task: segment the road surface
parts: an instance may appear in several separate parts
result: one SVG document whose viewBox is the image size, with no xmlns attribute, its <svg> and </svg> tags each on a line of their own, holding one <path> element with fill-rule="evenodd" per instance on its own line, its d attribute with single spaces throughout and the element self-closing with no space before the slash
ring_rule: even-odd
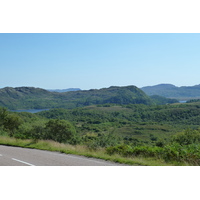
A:
<svg viewBox="0 0 200 200">
<path fill-rule="evenodd" d="M 123 166 L 122 164 L 101 160 L 102 159 L 87 158 L 83 156 L 71 155 L 61 153 L 34 149 L 15 147 L 0 145 L 0 166 Z"/>
</svg>

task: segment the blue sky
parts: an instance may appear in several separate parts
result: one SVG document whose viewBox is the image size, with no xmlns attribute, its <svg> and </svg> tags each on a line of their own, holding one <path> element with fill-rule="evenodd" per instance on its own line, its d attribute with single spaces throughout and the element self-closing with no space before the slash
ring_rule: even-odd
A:
<svg viewBox="0 0 200 200">
<path fill-rule="evenodd" d="M 110 33 L 106 34 L 100 33 L 89 34 L 83 33 L 65 33 L 52 34 L 48 33 L 40 34 L 16 34 L 14 33 L 8 34 L 0 33 L 0 66 L 1 72 L 0 87 L 11 86 L 9 87 L 30 86 L 48 89 L 80 88 L 85 90 L 113 86 L 118 86 L 135 85 L 139 87 L 164 83 L 170 83 L 179 86 L 190 86 L 200 84 L 199 76 L 200 72 L 200 34 L 176 33 L 171 34 L 155 33 L 145 33 L 141 34 L 137 33 Z"/>
</svg>

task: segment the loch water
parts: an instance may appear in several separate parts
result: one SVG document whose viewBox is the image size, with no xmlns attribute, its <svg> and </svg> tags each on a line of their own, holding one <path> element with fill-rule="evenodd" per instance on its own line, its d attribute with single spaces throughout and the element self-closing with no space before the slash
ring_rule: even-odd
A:
<svg viewBox="0 0 200 200">
<path fill-rule="evenodd" d="M 28 110 L 25 109 L 23 110 L 11 110 L 9 111 L 16 112 L 24 112 L 35 113 L 48 110 L 50 109 L 26 109 Z"/>
</svg>

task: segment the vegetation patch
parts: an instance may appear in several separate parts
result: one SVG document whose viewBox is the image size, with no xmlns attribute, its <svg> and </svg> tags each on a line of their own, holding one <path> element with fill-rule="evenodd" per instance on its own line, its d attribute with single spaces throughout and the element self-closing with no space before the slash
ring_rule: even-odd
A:
<svg viewBox="0 0 200 200">
<path fill-rule="evenodd" d="M 4 108 L 0 108 L 0 130 L 1 144 L 48 150 L 99 158 L 127 164 L 152 165 L 200 165 L 200 130 L 199 126 L 200 114 L 200 106 L 199 101 L 185 104 L 155 105 L 148 106 L 143 104 L 115 105 L 110 104 L 87 106 L 83 108 L 67 109 L 54 109 L 34 114 L 28 113 L 17 113 L 11 112 Z"/>
<path fill-rule="evenodd" d="M 1 145 L 14 146 L 20 147 L 37 149 L 44 150 L 62 152 L 60 153 L 79 155 L 83 156 L 96 158 L 119 163 L 129 165 L 133 165 L 140 166 L 138 165 L 147 166 L 159 166 L 176 165 L 173 163 L 167 163 L 160 159 L 151 158 L 145 159 L 147 158 L 137 157 L 129 157 L 131 158 L 124 157 L 118 154 L 112 155 L 113 156 L 109 155 L 105 152 L 105 149 L 97 150 L 92 150 L 88 149 L 88 147 L 80 145 L 72 145 L 60 143 L 52 141 L 46 141 L 40 140 L 36 142 L 32 140 L 24 140 L 12 138 L 5 136 L 0 136 L 0 143 Z"/>
</svg>

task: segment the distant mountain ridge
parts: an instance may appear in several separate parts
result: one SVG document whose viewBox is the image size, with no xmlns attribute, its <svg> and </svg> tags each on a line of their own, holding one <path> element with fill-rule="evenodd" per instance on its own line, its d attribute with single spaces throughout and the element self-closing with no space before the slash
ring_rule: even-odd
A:
<svg viewBox="0 0 200 200">
<path fill-rule="evenodd" d="M 73 108 L 86 106 L 90 105 L 105 104 L 109 103 L 114 104 L 144 104 L 149 105 L 153 104 L 153 100 L 149 97 L 141 90 L 135 86 L 127 86 L 123 87 L 113 86 L 108 88 L 86 90 L 63 92 L 62 93 L 56 92 L 51 92 L 40 88 L 28 87 L 19 87 L 15 88 L 7 87 L 0 90 L 0 106 L 5 107 L 12 110 L 23 109 L 36 109 L 57 108 Z"/>
<path fill-rule="evenodd" d="M 76 91 L 80 91 L 82 89 L 78 88 L 69 88 L 67 89 L 47 89 L 47 91 L 54 92 L 61 92 L 59 93 L 64 92 Z"/>
<path fill-rule="evenodd" d="M 152 86 L 148 86 L 140 88 L 142 90 L 148 95 L 150 96 L 153 95 L 157 95 L 169 98 L 184 99 L 188 100 L 186 99 L 200 98 L 200 83 L 199 85 L 189 86 L 184 86 L 178 87 L 174 85 L 170 84 L 157 84 L 159 85 Z"/>
</svg>

